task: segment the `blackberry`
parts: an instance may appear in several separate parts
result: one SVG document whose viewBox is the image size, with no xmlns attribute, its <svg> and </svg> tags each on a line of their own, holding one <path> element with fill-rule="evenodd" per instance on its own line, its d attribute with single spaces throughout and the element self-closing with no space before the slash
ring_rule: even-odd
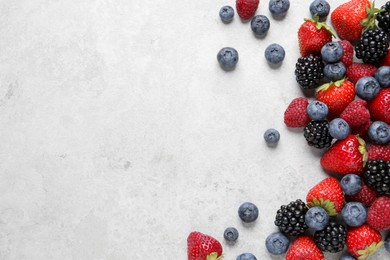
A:
<svg viewBox="0 0 390 260">
<path fill-rule="evenodd" d="M 287 205 L 282 205 L 280 209 L 277 212 L 274 224 L 279 227 L 280 231 L 292 236 L 297 236 L 305 232 L 308 227 L 305 222 L 305 215 L 308 210 L 308 208 L 302 200 L 298 199 L 298 200 L 291 202 Z"/>
<path fill-rule="evenodd" d="M 330 135 L 329 130 L 329 124 L 327 120 L 323 120 L 319 121 L 312 121 L 308 123 L 304 129 L 304 137 L 306 138 L 307 142 L 310 146 L 314 146 L 316 148 L 321 149 L 326 147 L 330 147 L 333 137 Z"/>
<path fill-rule="evenodd" d="M 389 0 L 386 4 L 381 7 L 382 12 L 377 13 L 376 15 L 376 19 L 378 22 L 378 27 L 382 29 L 384 32 L 389 33 L 390 33 L 390 2 Z"/>
<path fill-rule="evenodd" d="M 347 232 L 345 227 L 341 224 L 339 224 L 333 221 L 331 221 L 324 229 L 320 231 L 316 231 L 314 234 L 314 239 L 317 246 L 323 251 L 334 253 L 339 252 L 343 250 L 346 243 L 346 238 Z"/>
<path fill-rule="evenodd" d="M 388 52 L 389 44 L 388 39 L 388 35 L 383 31 L 379 29 L 370 29 L 365 31 L 359 40 L 355 47 L 356 57 L 363 60 L 364 63 L 376 64 L 380 63 L 383 58 L 385 57 Z"/>
<path fill-rule="evenodd" d="M 316 56 L 311 54 L 305 57 L 301 57 L 297 60 L 295 72 L 296 80 L 302 89 L 313 89 L 317 87 L 322 79 L 323 79 L 324 75 L 323 71 L 324 65 L 320 56 Z"/>
<path fill-rule="evenodd" d="M 363 175 L 368 186 L 369 186 L 378 192 L 379 194 L 384 195 L 390 195 L 390 161 L 380 160 L 369 160 L 366 164 L 365 166 Z"/>
</svg>

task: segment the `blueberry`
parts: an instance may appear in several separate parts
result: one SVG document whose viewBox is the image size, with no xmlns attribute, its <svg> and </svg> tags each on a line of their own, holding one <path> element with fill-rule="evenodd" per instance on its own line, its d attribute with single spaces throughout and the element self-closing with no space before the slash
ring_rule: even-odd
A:
<svg viewBox="0 0 390 260">
<path fill-rule="evenodd" d="M 348 202 L 344 207 L 341 212 L 341 215 L 343 219 L 347 225 L 353 227 L 357 227 L 365 223 L 367 219 L 367 210 L 362 203 L 358 202 Z"/>
<path fill-rule="evenodd" d="M 274 232 L 267 237 L 265 243 L 268 252 L 274 255 L 278 255 L 286 253 L 290 243 L 289 238 L 282 233 L 280 232 Z"/>
<path fill-rule="evenodd" d="M 243 222 L 248 223 L 255 221 L 258 217 L 259 212 L 257 206 L 254 204 L 250 202 L 245 202 L 239 207 L 238 212 L 239 216 Z"/>
<path fill-rule="evenodd" d="M 290 4 L 289 0 L 270 0 L 269 3 L 269 10 L 273 16 L 277 18 L 281 18 L 285 16 L 288 10 L 289 10 Z"/>
<path fill-rule="evenodd" d="M 217 55 L 217 59 L 221 67 L 225 70 L 230 70 L 234 69 L 239 59 L 239 57 L 238 53 L 234 48 L 230 47 L 225 47 L 220 50 Z"/>
<path fill-rule="evenodd" d="M 354 174 L 347 174 L 341 179 L 340 184 L 343 191 L 346 195 L 350 196 L 354 195 L 360 191 L 362 187 L 361 179 L 358 175 Z"/>
<path fill-rule="evenodd" d="M 281 63 L 284 59 L 285 55 L 285 51 L 283 47 L 278 44 L 274 43 L 273 43 L 266 48 L 265 53 L 265 57 L 268 63 L 273 64 L 277 64 Z"/>
<path fill-rule="evenodd" d="M 342 46 L 338 42 L 334 42 L 333 41 L 326 43 L 321 49 L 321 55 L 324 62 L 328 63 L 332 63 L 336 62 L 340 60 L 342 56 L 344 51 Z"/>
<path fill-rule="evenodd" d="M 341 62 L 338 62 L 334 63 L 329 63 L 325 65 L 324 70 L 324 75 L 329 79 L 332 81 L 335 81 L 340 80 L 344 78 L 346 72 L 346 68 L 344 64 Z"/>
<path fill-rule="evenodd" d="M 320 18 L 322 19 L 327 17 L 330 12 L 330 7 L 329 3 L 325 0 L 316 0 L 312 2 L 309 9 L 310 9 L 310 12 L 313 17 L 316 15 Z"/>
<path fill-rule="evenodd" d="M 340 118 L 336 118 L 329 122 L 329 134 L 334 138 L 338 140 L 341 140 L 346 138 L 350 133 L 350 127 L 348 123 L 344 120 Z"/>
<path fill-rule="evenodd" d="M 224 234 L 224 238 L 229 242 L 234 242 L 238 239 L 239 235 L 239 233 L 237 229 L 233 227 L 229 227 L 225 229 Z"/>
<path fill-rule="evenodd" d="M 257 259 L 253 254 L 249 253 L 242 253 L 244 254 L 239 254 L 241 255 L 237 256 L 236 260 L 257 260 Z"/>
<path fill-rule="evenodd" d="M 385 249 L 386 249 L 389 254 L 390 252 L 390 233 L 389 233 L 386 238 L 384 242 Z"/>
<path fill-rule="evenodd" d="M 321 207 L 312 207 L 306 212 L 305 217 L 305 222 L 309 228 L 311 228 L 314 230 L 323 230 L 329 223 L 329 217 L 325 209 Z"/>
<path fill-rule="evenodd" d="M 357 260 L 357 258 L 351 256 L 345 255 L 346 256 L 342 256 L 338 259 L 341 260 Z"/>
<path fill-rule="evenodd" d="M 390 140 L 390 129 L 389 125 L 384 122 L 380 121 L 374 121 L 370 126 L 368 130 L 368 134 L 371 140 L 372 141 L 377 144 L 387 144 Z"/>
<path fill-rule="evenodd" d="M 219 15 L 221 19 L 224 23 L 229 23 L 233 20 L 234 14 L 234 9 L 230 6 L 224 6 L 220 9 L 219 14 Z"/>
<path fill-rule="evenodd" d="M 366 100 L 370 100 L 374 98 L 378 95 L 380 88 L 379 82 L 373 77 L 369 76 L 366 76 L 359 79 L 356 84 L 355 87 L 356 94 L 361 98 Z"/>
<path fill-rule="evenodd" d="M 308 104 L 306 111 L 311 119 L 317 121 L 325 120 L 328 114 L 328 106 L 324 103 L 320 101 L 313 101 Z"/>
<path fill-rule="evenodd" d="M 264 138 L 267 144 L 271 145 L 275 145 L 279 142 L 280 138 L 280 134 L 278 130 L 271 128 L 267 130 L 266 130 L 264 134 Z"/>
<path fill-rule="evenodd" d="M 379 83 L 382 88 L 386 88 L 390 87 L 390 66 L 381 66 L 376 70 L 375 77 Z"/>
<path fill-rule="evenodd" d="M 251 28 L 254 34 L 258 36 L 264 36 L 268 31 L 270 27 L 270 22 L 268 18 L 266 16 L 262 15 L 255 15 L 251 20 Z"/>
</svg>

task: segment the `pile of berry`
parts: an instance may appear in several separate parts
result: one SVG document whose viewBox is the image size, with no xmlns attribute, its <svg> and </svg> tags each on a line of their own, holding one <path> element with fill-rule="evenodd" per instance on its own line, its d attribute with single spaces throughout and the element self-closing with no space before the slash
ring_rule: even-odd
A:
<svg viewBox="0 0 390 260">
<path fill-rule="evenodd" d="M 283 114 L 286 127 L 302 129 L 302 135 L 310 146 L 324 151 L 319 163 L 330 176 L 320 181 L 308 191 L 305 200 L 297 199 L 281 207 L 276 213 L 274 224 L 280 229 L 269 235 L 265 242 L 267 250 L 274 255 L 286 254 L 287 260 L 302 259 L 324 260 L 324 252 L 337 253 L 345 250 L 348 254 L 339 259 L 365 259 L 373 254 L 384 244 L 390 254 L 390 234 L 384 239 L 381 233 L 390 229 L 390 56 L 389 48 L 390 18 L 390 1 L 380 8 L 376 8 L 369 0 L 350 0 L 338 6 L 332 10 L 326 0 L 314 0 L 309 7 L 313 18 L 304 20 L 298 31 L 299 52 L 301 56 L 296 62 L 295 71 L 296 80 L 305 95 L 292 100 Z M 218 241 L 207 235 L 193 231 L 188 238 L 188 260 L 213 260 L 222 258 L 222 246 Z M 243 21 L 253 17 L 259 4 L 259 0 L 236 0 L 236 10 Z M 228 55 L 222 53 L 218 54 L 218 60 L 223 69 L 233 69 L 238 60 L 238 54 L 229 50 Z M 272 15 L 284 16 L 289 7 L 289 0 L 271 0 L 269 5 Z M 266 33 L 269 23 L 267 18 L 257 16 L 251 19 L 252 30 L 259 35 Z M 239 208 L 239 216 L 245 222 L 243 215 L 246 211 L 251 222 L 257 218 L 257 207 L 251 204 Z M 221 19 L 225 22 L 230 22 L 234 14 L 233 8 L 223 7 L 220 13 Z M 235 241 L 238 237 L 238 230 L 232 227 L 225 230 L 224 238 L 228 241 Z M 237 256 L 237 260 L 256 259 L 251 253 Z M 325 22 L 328 14 L 335 32 Z M 275 131 L 272 136 L 275 140 Z"/>
</svg>

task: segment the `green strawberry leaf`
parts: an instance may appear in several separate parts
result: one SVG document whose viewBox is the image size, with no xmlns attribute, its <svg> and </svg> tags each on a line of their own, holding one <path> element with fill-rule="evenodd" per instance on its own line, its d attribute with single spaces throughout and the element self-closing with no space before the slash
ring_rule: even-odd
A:
<svg viewBox="0 0 390 260">
<path fill-rule="evenodd" d="M 218 257 L 218 256 L 217 252 L 213 252 L 208 255 L 207 256 L 206 260 L 219 260 L 223 258 L 223 255 L 222 255 Z"/>
<path fill-rule="evenodd" d="M 313 19 L 308 18 L 304 18 L 304 21 L 307 21 L 314 22 L 317 30 L 319 30 L 323 28 L 327 31 L 334 37 L 336 38 L 336 36 L 334 32 L 331 27 L 324 22 L 320 22 L 319 20 L 319 16 L 318 15 L 314 15 Z"/>
<path fill-rule="evenodd" d="M 366 144 L 364 140 L 357 135 L 356 137 L 359 143 L 359 145 L 358 149 L 361 154 L 362 154 L 363 166 L 364 167 L 368 159 L 368 153 L 366 148 Z"/>
<path fill-rule="evenodd" d="M 361 25 L 364 26 L 363 32 L 364 31 L 371 29 L 375 29 L 377 27 L 376 24 L 376 15 L 385 10 L 383 10 L 376 8 L 375 7 L 375 1 L 373 1 L 370 3 L 371 7 L 370 6 L 369 8 L 367 4 L 365 8 L 367 13 L 367 17 L 361 21 Z"/>
<path fill-rule="evenodd" d="M 329 216 L 336 216 L 337 214 L 334 203 L 329 200 L 330 199 L 324 200 L 323 199 L 323 198 L 318 199 L 314 197 L 312 197 L 312 202 L 308 202 L 308 207 L 317 207 L 315 206 L 321 207 L 325 209 Z"/>
<path fill-rule="evenodd" d="M 358 250 L 357 253 L 359 255 L 358 258 L 360 260 L 366 259 L 367 258 L 374 254 L 380 247 L 384 244 L 383 241 L 378 242 L 380 243 L 373 242 L 370 246 L 366 246 L 365 249 L 362 250 Z"/>
</svg>

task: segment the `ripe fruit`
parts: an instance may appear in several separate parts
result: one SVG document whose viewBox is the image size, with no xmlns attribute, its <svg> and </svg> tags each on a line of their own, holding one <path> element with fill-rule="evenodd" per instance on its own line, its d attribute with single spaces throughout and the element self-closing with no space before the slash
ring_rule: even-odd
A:
<svg viewBox="0 0 390 260">
<path fill-rule="evenodd" d="M 319 248 L 317 246 L 312 238 L 308 236 L 304 235 L 299 237 L 292 243 L 292 244 L 288 250 L 286 256 L 286 260 L 296 260 L 300 259 L 311 260 L 323 260 L 325 259 L 323 254 Z"/>
<path fill-rule="evenodd" d="M 378 192 L 379 194 L 384 195 L 390 195 L 390 161 L 380 160 L 372 160 L 368 161 L 364 169 L 364 173 L 363 174 L 366 182 L 368 186 L 369 186 Z"/>
<path fill-rule="evenodd" d="M 326 104 L 322 102 L 316 100 L 311 102 L 310 102 L 306 109 L 307 113 L 312 120 L 317 120 L 315 121 L 321 120 L 325 120 L 328 114 L 328 108 Z"/>
<path fill-rule="evenodd" d="M 318 231 L 315 232 L 314 237 L 316 245 L 320 248 L 320 250 L 333 253 L 339 252 L 343 250 L 346 243 L 346 228 L 341 224 L 339 224 L 333 221 L 331 221 L 325 228 L 325 229 Z"/>
<path fill-rule="evenodd" d="M 334 118 L 329 124 L 329 134 L 334 138 L 340 140 L 344 139 L 350 134 L 351 130 L 349 125 L 346 121 L 341 118 Z"/>
<path fill-rule="evenodd" d="M 226 241 L 230 242 L 234 242 L 238 239 L 239 235 L 239 233 L 237 229 L 233 227 L 229 227 L 225 229 L 224 233 L 224 237 Z"/>
<path fill-rule="evenodd" d="M 377 69 L 374 65 L 362 63 L 354 62 L 349 66 L 347 67 L 346 76 L 347 77 L 349 81 L 353 82 L 354 84 L 361 78 L 365 76 L 374 76 Z"/>
<path fill-rule="evenodd" d="M 331 135 L 329 133 L 329 124 L 327 120 L 324 120 L 320 121 L 313 121 L 309 122 L 307 126 L 304 129 L 304 136 L 309 146 L 312 146 L 316 148 L 321 149 L 326 147 L 330 147 L 332 139 L 333 139 Z"/>
<path fill-rule="evenodd" d="M 340 182 L 341 187 L 345 195 L 347 195 L 351 196 L 356 194 L 360 191 L 362 187 L 362 183 L 361 179 L 358 175 L 354 174 L 348 174 L 344 176 L 343 176 Z"/>
<path fill-rule="evenodd" d="M 388 196 L 381 196 L 376 199 L 371 206 L 368 211 L 368 214 L 367 223 L 373 228 L 380 231 L 390 229 L 390 197 Z"/>
<path fill-rule="evenodd" d="M 284 113 L 284 123 L 285 123 L 287 127 L 303 127 L 307 125 L 311 120 L 306 111 L 308 104 L 309 103 L 307 98 L 302 97 L 298 97 L 298 98 L 293 99 L 289 105 L 288 106 Z"/>
<path fill-rule="evenodd" d="M 390 142 L 390 126 L 385 123 L 381 121 L 374 121 L 370 126 L 368 130 L 368 134 L 370 139 L 373 143 L 380 144 L 386 144 Z"/>
<path fill-rule="evenodd" d="M 370 256 L 374 254 L 383 244 L 382 238 L 380 233 L 366 224 L 354 228 L 350 228 L 347 233 L 347 249 L 351 255 L 360 259 L 365 259 Z"/>
<path fill-rule="evenodd" d="M 220 243 L 214 238 L 208 235 L 204 234 L 200 232 L 195 231 L 190 233 L 187 239 L 187 246 L 188 260 L 216 260 L 221 259 L 222 253 L 222 247 Z"/>
<path fill-rule="evenodd" d="M 321 55 L 324 62 L 331 63 L 336 62 L 340 60 L 343 54 L 343 48 L 339 42 L 336 42 L 332 41 L 327 43 L 322 47 L 321 51 Z"/>
<path fill-rule="evenodd" d="M 309 228 L 313 229 L 314 230 L 323 230 L 329 223 L 329 216 L 325 209 L 321 207 L 311 207 L 307 212 L 305 216 L 305 221 Z"/>
<path fill-rule="evenodd" d="M 220 8 L 219 15 L 221 19 L 224 23 L 229 23 L 233 20 L 234 16 L 234 9 L 230 6 L 224 6 Z"/>
<path fill-rule="evenodd" d="M 246 202 L 242 204 L 241 204 L 238 210 L 238 214 L 240 218 L 243 222 L 248 223 L 255 221 L 258 217 L 259 213 L 258 209 L 256 205 L 250 202 Z"/>
<path fill-rule="evenodd" d="M 346 40 L 342 40 L 338 43 L 342 46 L 343 50 L 343 54 L 341 58 L 340 57 L 340 61 L 344 63 L 344 64 L 347 68 L 353 63 L 354 49 L 353 45 L 348 41 Z"/>
<path fill-rule="evenodd" d="M 382 12 L 381 12 L 376 15 L 376 19 L 378 22 L 378 27 L 382 29 L 384 31 L 388 33 L 390 33 L 390 4 L 389 0 L 386 4 L 381 7 Z"/>
<path fill-rule="evenodd" d="M 380 86 L 379 83 L 374 77 L 370 76 L 367 76 L 360 78 L 357 82 L 355 86 L 356 95 L 365 100 L 371 100 L 375 98 L 378 94 L 380 90 Z"/>
<path fill-rule="evenodd" d="M 275 65 L 279 64 L 283 61 L 285 56 L 285 52 L 284 48 L 281 45 L 274 43 L 267 47 L 264 54 L 266 59 L 269 64 Z"/>
<path fill-rule="evenodd" d="M 370 145 L 367 150 L 368 154 L 368 160 L 376 160 L 380 159 L 385 160 L 390 160 L 390 145 L 380 145 L 372 144 L 374 145 Z"/>
<path fill-rule="evenodd" d="M 238 62 L 239 58 L 238 51 L 231 47 L 225 47 L 220 50 L 217 55 L 217 59 L 221 67 L 225 70 L 233 70 Z"/>
<path fill-rule="evenodd" d="M 390 124 L 390 88 L 385 88 L 387 89 L 381 89 L 376 97 L 368 103 L 368 107 L 370 111 L 370 113 L 373 119 L 378 121 L 382 121 L 388 124 Z"/>
<path fill-rule="evenodd" d="M 275 129 L 271 128 L 267 130 L 266 131 L 264 134 L 264 138 L 267 144 L 270 145 L 275 145 L 279 142 L 280 138 L 280 132 Z"/>
<path fill-rule="evenodd" d="M 307 204 L 310 207 L 318 206 L 324 208 L 327 212 L 329 216 L 334 216 L 341 211 L 344 205 L 344 197 L 342 189 L 340 184 L 336 178 L 332 177 L 328 177 L 320 182 L 310 189 L 306 197 Z"/>
<path fill-rule="evenodd" d="M 270 0 L 269 3 L 269 10 L 274 17 L 279 18 L 284 17 L 289 9 L 290 5 L 290 1 L 288 0 Z"/>
<path fill-rule="evenodd" d="M 296 80 L 302 89 L 313 89 L 317 87 L 322 79 L 323 79 L 324 75 L 323 71 L 324 65 L 320 56 L 310 54 L 307 56 L 298 58 L 296 65 L 295 72 Z"/>
<path fill-rule="evenodd" d="M 364 165 L 367 160 L 367 154 L 364 140 L 357 136 L 353 135 L 349 135 L 348 137 L 342 140 L 336 141 L 329 150 L 325 152 L 320 161 L 323 168 L 332 172 L 339 174 L 346 175 L 344 174 L 354 173 L 358 174 L 363 172 Z"/>
<path fill-rule="evenodd" d="M 346 201 L 351 202 L 360 202 L 366 207 L 370 207 L 371 205 L 379 195 L 376 191 L 363 182 L 362 181 L 362 186 L 359 192 L 358 192 L 354 195 L 350 196 L 346 195 L 345 196 Z"/>
<path fill-rule="evenodd" d="M 236 0 L 236 9 L 238 14 L 242 20 L 247 20 L 251 18 L 255 13 L 257 9 L 259 4 L 259 0 Z"/>
<path fill-rule="evenodd" d="M 251 28 L 251 29 L 255 35 L 260 36 L 265 36 L 268 31 L 270 27 L 270 23 L 268 18 L 266 16 L 262 15 L 255 15 L 251 20 L 251 24 L 250 22 Z"/>
<path fill-rule="evenodd" d="M 244 254 L 239 254 L 241 255 L 237 256 L 236 260 L 257 260 L 257 258 L 251 253 L 242 253 Z"/>
<path fill-rule="evenodd" d="M 340 115 L 340 118 L 344 119 L 349 125 L 351 127 L 359 127 L 370 122 L 370 115 L 369 111 L 367 107 L 367 102 L 364 100 L 360 99 L 356 99 L 349 104 Z"/>
<path fill-rule="evenodd" d="M 343 79 L 346 73 L 346 69 L 345 65 L 341 62 L 336 62 L 334 63 L 329 63 L 325 65 L 324 69 L 324 73 L 325 77 L 332 81 L 335 81 Z"/>
<path fill-rule="evenodd" d="M 381 66 L 376 70 L 375 77 L 376 79 L 379 83 L 382 88 L 386 88 L 390 87 L 390 66 Z"/>
<path fill-rule="evenodd" d="M 355 227 L 359 226 L 365 223 L 367 219 L 367 210 L 365 206 L 360 202 L 348 202 L 344 207 L 342 211 L 341 210 L 341 215 L 344 221 L 348 226 Z"/>
<path fill-rule="evenodd" d="M 355 47 L 355 54 L 357 58 L 362 59 L 364 63 L 375 64 L 379 64 L 386 55 L 387 55 L 389 46 L 388 37 L 387 33 L 379 29 L 370 29 L 363 32 L 363 34 L 357 43 Z"/>
<path fill-rule="evenodd" d="M 279 227 L 280 231 L 289 235 L 293 236 L 297 236 L 305 232 L 308 227 L 305 222 L 305 215 L 308 209 L 305 203 L 299 199 L 291 202 L 287 205 L 282 205 L 277 212 L 275 219 L 275 225 Z"/>
<path fill-rule="evenodd" d="M 310 54 L 320 55 L 321 49 L 324 45 L 332 40 L 332 32 L 329 26 L 325 23 L 319 22 L 317 17 L 313 19 L 308 19 L 306 18 L 304 23 L 300 27 L 298 31 L 298 40 L 299 44 L 300 52 L 302 56 L 306 56 Z"/>
<path fill-rule="evenodd" d="M 274 255 L 278 255 L 286 253 L 290 243 L 289 238 L 282 233 L 280 232 L 274 232 L 267 237 L 265 243 L 268 252 Z"/>
<path fill-rule="evenodd" d="M 320 19 L 325 19 L 328 15 L 330 11 L 330 7 L 329 3 L 325 0 L 315 0 L 310 4 L 309 9 L 312 16 L 313 17 L 317 15 Z"/>
</svg>

